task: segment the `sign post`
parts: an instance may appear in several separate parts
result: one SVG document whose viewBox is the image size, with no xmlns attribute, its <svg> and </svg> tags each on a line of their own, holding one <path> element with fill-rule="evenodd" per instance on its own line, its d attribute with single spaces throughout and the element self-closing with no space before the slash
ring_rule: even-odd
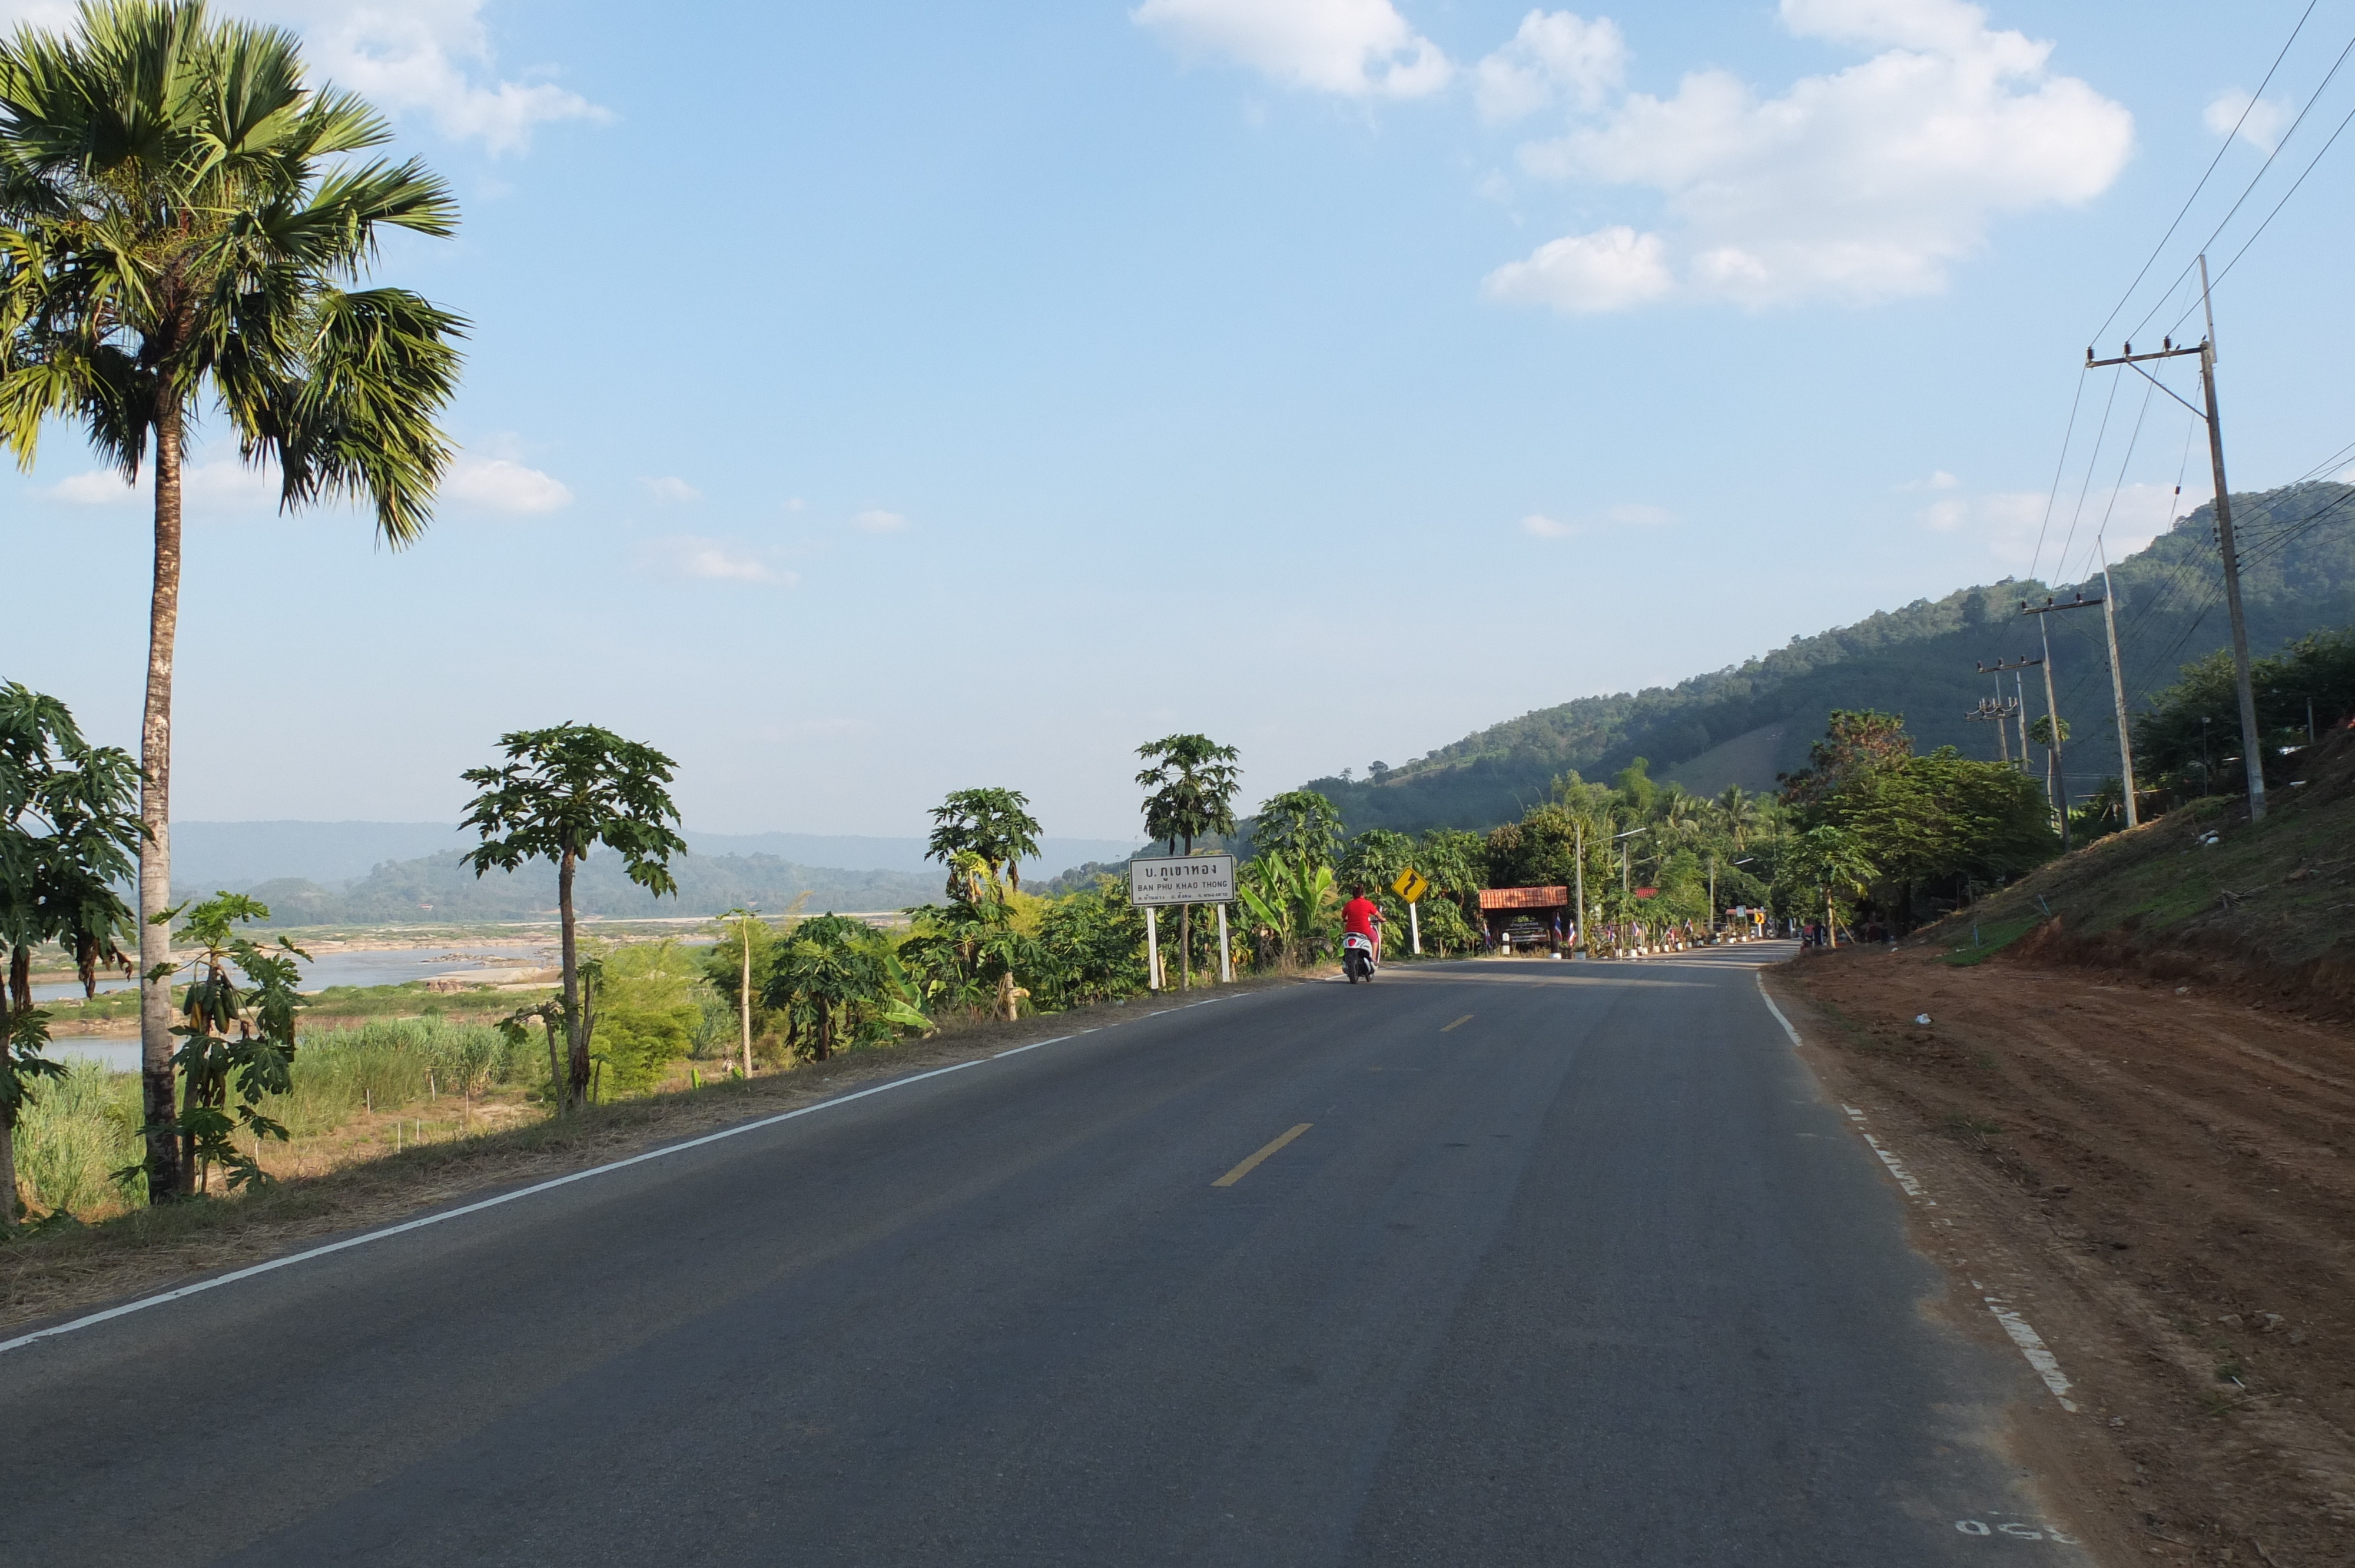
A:
<svg viewBox="0 0 2355 1568">
<path fill-rule="evenodd" d="M 1226 906 L 1235 898 L 1236 857 L 1231 854 L 1208 854 L 1192 856 L 1134 859 L 1128 863 L 1131 905 L 1145 907 L 1147 915 L 1148 952 L 1156 990 L 1162 989 L 1157 953 L 1157 906 L 1204 904 L 1218 905 L 1221 951 L 1220 969 L 1222 980 L 1231 980 L 1231 962 L 1226 938 Z"/>
<path fill-rule="evenodd" d="M 1161 988 L 1161 975 L 1159 956 L 1157 947 L 1157 907 L 1149 906 L 1146 908 L 1147 930 L 1148 991 L 1158 991 Z"/>
<path fill-rule="evenodd" d="M 1428 891 L 1429 882 L 1412 866 L 1403 869 L 1391 885 L 1392 890 L 1409 906 L 1411 938 L 1411 951 L 1417 956 L 1421 955 L 1419 926 L 1419 899 Z"/>
</svg>

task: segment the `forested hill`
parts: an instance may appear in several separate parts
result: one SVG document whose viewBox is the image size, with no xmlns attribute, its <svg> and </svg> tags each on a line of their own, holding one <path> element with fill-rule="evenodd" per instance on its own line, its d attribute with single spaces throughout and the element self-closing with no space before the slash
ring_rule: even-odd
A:
<svg viewBox="0 0 2355 1568">
<path fill-rule="evenodd" d="M 1996 756 L 1995 726 L 1963 717 L 1996 687 L 1974 665 L 2038 651 L 2038 625 L 2019 612 L 2020 599 L 2100 594 L 2100 578 L 2059 588 L 2007 579 L 1883 612 L 1673 686 L 1576 700 L 1486 728 L 1410 764 L 1359 779 L 1326 778 L 1309 783 L 1341 806 L 1349 829 L 1484 828 L 1517 816 L 1566 770 L 1604 778 L 1644 756 L 1655 775 L 1710 794 L 1731 783 L 1768 789 L 1777 772 L 1796 769 L 1834 708 L 1873 708 L 1902 714 L 1923 749 L 1950 743 L 1971 756 Z M 2262 656 L 2314 630 L 2355 623 L 2355 486 L 2318 482 L 2233 497 L 2252 652 Z M 2138 704 L 2174 681 L 2179 666 L 2229 642 L 2211 506 L 2203 505 L 2140 553 L 2113 565 L 2129 700 Z M 2076 742 L 2068 760 L 2072 791 L 2080 795 L 2118 769 L 2101 611 L 2091 609 L 2051 616 L 2061 711 Z M 2030 713 L 2043 712 L 2039 671 L 2029 670 Z"/>
</svg>

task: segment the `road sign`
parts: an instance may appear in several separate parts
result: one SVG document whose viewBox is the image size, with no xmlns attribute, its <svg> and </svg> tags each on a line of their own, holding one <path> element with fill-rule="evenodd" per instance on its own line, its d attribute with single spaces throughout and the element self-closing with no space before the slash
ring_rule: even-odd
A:
<svg viewBox="0 0 2355 1568">
<path fill-rule="evenodd" d="M 1391 885 L 1393 891 L 1404 901 L 1411 906 L 1417 903 L 1429 887 L 1428 880 L 1412 867 L 1404 868 Z"/>
<path fill-rule="evenodd" d="M 1135 859 L 1129 862 L 1131 904 L 1141 906 L 1231 903 L 1234 898 L 1236 858 L 1230 853 L 1178 857 Z"/>
</svg>

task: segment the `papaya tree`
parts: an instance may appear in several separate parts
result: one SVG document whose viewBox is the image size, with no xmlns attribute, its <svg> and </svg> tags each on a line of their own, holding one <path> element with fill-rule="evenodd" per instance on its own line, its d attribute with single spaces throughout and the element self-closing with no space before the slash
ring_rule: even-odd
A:
<svg viewBox="0 0 2355 1568">
<path fill-rule="evenodd" d="M 1147 837 L 1167 842 L 1174 856 L 1181 842 L 1189 856 L 1198 839 L 1211 834 L 1231 835 L 1237 829 L 1231 802 L 1240 786 L 1237 748 L 1214 743 L 1206 735 L 1172 735 L 1139 747 L 1137 755 L 1151 764 L 1135 777 L 1138 785 L 1151 791 L 1142 807 Z M 1180 918 L 1181 989 L 1190 989 L 1190 905 L 1183 905 Z"/>
<path fill-rule="evenodd" d="M 527 860 L 547 861 L 557 868 L 562 981 L 560 1000 L 569 1048 L 563 1105 L 576 1109 L 590 1093 L 591 1022 L 582 987 L 573 885 L 579 863 L 600 845 L 620 855 L 628 878 L 658 896 L 677 894 L 677 884 L 667 863 L 687 846 L 674 829 L 680 818 L 666 790 L 677 764 L 663 753 L 597 726 L 568 723 L 549 728 L 507 733 L 499 741 L 505 763 L 466 770 L 461 777 L 481 791 L 470 803 L 461 826 L 476 831 L 482 842 L 465 857 L 479 878 L 494 868 L 513 872 Z"/>
</svg>

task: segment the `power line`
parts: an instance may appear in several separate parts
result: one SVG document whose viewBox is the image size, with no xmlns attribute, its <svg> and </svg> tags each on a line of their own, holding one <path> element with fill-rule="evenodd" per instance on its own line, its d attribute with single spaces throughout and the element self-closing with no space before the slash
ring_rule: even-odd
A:
<svg viewBox="0 0 2355 1568">
<path fill-rule="evenodd" d="M 2291 141 L 2302 123 L 2355 48 L 2355 37 L 2351 37 L 2295 120 L 2205 242 L 2198 249 L 2203 255 L 2236 215 Z M 2165 296 L 2137 324 L 2132 335 L 2139 335 L 2164 305 Z M 2196 262 L 2188 264 L 2169 286 L 2169 295 L 2189 277 Z"/>
<path fill-rule="evenodd" d="M 2350 123 L 2355 122 L 2355 110 L 2350 110 L 2289 189 L 2254 232 L 2216 276 L 2211 287 L 2222 282 L 2265 230 Z M 2175 323 L 2179 330 L 2190 313 L 2188 307 Z"/>
<path fill-rule="evenodd" d="M 2311 0 L 2237 121 L 2172 222 L 2122 296 L 2093 336 L 2097 342 L 2115 319 L 2158 258 L 2213 174 L 2259 101 L 2319 1 Z"/>
<path fill-rule="evenodd" d="M 2082 395 L 2087 372 L 2081 370 L 2081 376 L 2073 401 L 2062 447 L 2042 521 L 2036 547 L 2031 558 L 2030 577 L 2034 578 L 2061 484 L 2065 471 L 2067 455 L 2073 435 L 2074 425 L 2082 401 Z"/>
</svg>

